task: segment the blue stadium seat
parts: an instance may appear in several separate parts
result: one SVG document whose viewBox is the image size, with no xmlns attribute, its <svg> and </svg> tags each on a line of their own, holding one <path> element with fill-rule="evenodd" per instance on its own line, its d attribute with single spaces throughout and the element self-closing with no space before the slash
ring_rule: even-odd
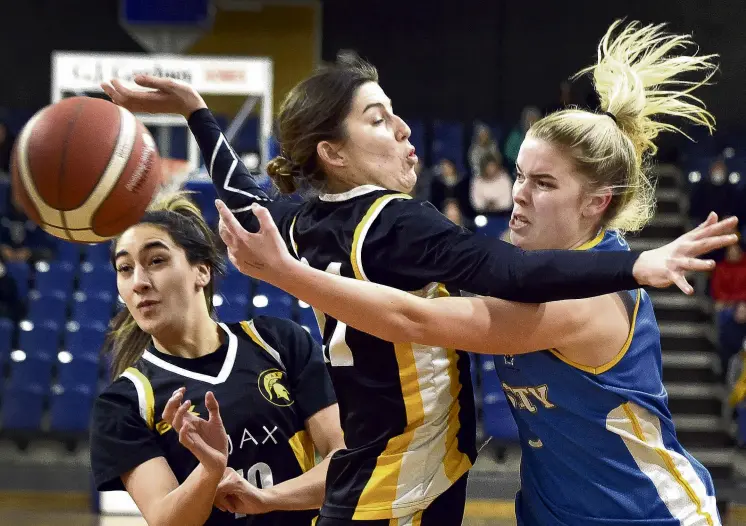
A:
<svg viewBox="0 0 746 526">
<path fill-rule="evenodd" d="M 24 351 L 28 356 L 39 354 L 56 355 L 58 350 L 60 329 L 62 327 L 52 322 L 43 322 L 45 323 L 33 324 L 29 328 L 22 322 L 18 342 L 18 348 Z"/>
<path fill-rule="evenodd" d="M 491 215 L 480 215 L 485 222 L 482 226 L 477 225 L 475 230 L 477 233 L 481 233 L 489 237 L 496 238 L 500 238 L 508 228 L 509 222 L 509 217 L 505 216 Z"/>
<path fill-rule="evenodd" d="M 253 316 L 261 315 L 272 316 L 280 318 L 292 319 L 292 307 L 294 301 L 292 297 L 283 291 L 265 282 L 257 282 L 252 302 L 253 304 Z"/>
<path fill-rule="evenodd" d="M 86 432 L 89 428 L 90 415 L 93 404 L 95 389 L 82 385 L 69 388 L 63 388 L 53 391 L 50 402 L 50 430 L 60 432 Z"/>
<path fill-rule="evenodd" d="M 252 286 L 253 280 L 249 277 L 241 273 L 234 267 L 230 266 L 225 276 L 224 276 L 218 280 L 218 291 L 223 294 L 243 294 L 247 296 L 250 294 Z"/>
<path fill-rule="evenodd" d="M 57 366 L 59 372 L 58 383 L 62 388 L 66 389 L 81 385 L 94 389 L 98 379 L 99 367 L 98 355 L 91 353 L 76 357 L 67 363 L 58 362 Z"/>
<path fill-rule="evenodd" d="M 221 294 L 222 303 L 215 307 L 220 321 L 227 323 L 233 323 L 249 319 L 249 305 L 248 294 Z"/>
<path fill-rule="evenodd" d="M 6 431 L 31 431 L 40 429 L 44 401 L 48 386 L 19 384 L 15 382 L 6 386 L 2 399 L 2 428 Z"/>
<path fill-rule="evenodd" d="M 81 245 L 77 243 L 73 243 L 56 237 L 54 241 L 56 254 L 56 259 L 62 262 L 69 262 L 76 266 L 80 264 L 81 252 Z"/>
<path fill-rule="evenodd" d="M 464 127 L 462 123 L 458 122 L 453 122 L 438 120 L 433 121 L 432 152 L 431 160 L 434 164 L 439 162 L 443 159 L 450 159 L 461 173 L 465 173 L 465 142 Z"/>
<path fill-rule="evenodd" d="M 116 273 L 109 262 L 96 264 L 86 262 L 81 267 L 79 278 L 79 290 L 89 295 L 99 292 L 107 292 L 113 297 L 117 296 Z"/>
<path fill-rule="evenodd" d="M 311 335 L 317 343 L 322 343 L 322 338 L 319 329 L 317 320 L 311 307 L 305 307 L 298 306 L 298 323 L 309 331 Z"/>
<path fill-rule="evenodd" d="M 98 354 L 103 347 L 106 335 L 106 330 L 103 325 L 93 326 L 79 326 L 73 323 L 73 326 L 68 328 L 65 335 L 65 349 L 72 355 L 74 359 L 89 354 Z"/>
<path fill-rule="evenodd" d="M 95 293 L 90 296 L 81 292 L 77 292 L 74 297 L 72 319 L 81 325 L 89 325 L 92 323 L 108 324 L 113 314 L 113 308 L 114 300 L 108 293 L 104 292 Z"/>
<path fill-rule="evenodd" d="M 32 291 L 29 295 L 29 302 L 28 319 L 36 325 L 49 321 L 54 323 L 61 327 L 65 323 L 67 318 L 66 313 L 67 309 L 68 297 L 63 293 L 59 291 L 53 291 L 49 294 L 38 291 Z"/>
<path fill-rule="evenodd" d="M 482 390 L 483 428 L 486 435 L 493 437 L 497 443 L 512 443 L 518 441 L 518 429 L 511 412 L 509 402 L 505 395 L 494 367 L 493 356 L 481 356 Z M 499 355 L 496 359 L 502 359 Z"/>
<path fill-rule="evenodd" d="M 87 244 L 83 245 L 83 251 L 85 260 L 94 264 L 101 264 L 110 263 L 110 248 L 111 242 L 101 242 L 103 243 Z"/>
<path fill-rule="evenodd" d="M 16 282 L 19 296 L 25 298 L 28 293 L 29 287 L 30 269 L 27 263 L 23 262 L 7 262 L 5 264 L 7 272 Z"/>
<path fill-rule="evenodd" d="M 46 391 L 50 386 L 53 361 L 51 354 L 37 352 L 33 354 L 27 353 L 25 357 L 22 361 L 11 361 L 10 383 L 17 386 L 26 386 L 37 385 L 42 387 Z"/>
<path fill-rule="evenodd" d="M 2 368 L 12 348 L 13 338 L 15 327 L 13 321 L 5 318 L 0 318 L 0 371 L 2 371 Z M 0 377 L 2 377 L 2 373 L 0 372 Z"/>
<path fill-rule="evenodd" d="M 35 283 L 34 288 L 43 294 L 49 294 L 53 292 L 61 292 L 66 298 L 72 294 L 75 275 L 75 266 L 69 262 L 43 262 L 39 261 L 36 265 Z"/>
</svg>

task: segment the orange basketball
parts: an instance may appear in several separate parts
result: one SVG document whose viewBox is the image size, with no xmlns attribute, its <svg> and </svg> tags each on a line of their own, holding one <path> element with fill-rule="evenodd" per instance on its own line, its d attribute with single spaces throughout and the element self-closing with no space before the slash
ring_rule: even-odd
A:
<svg viewBox="0 0 746 526">
<path fill-rule="evenodd" d="M 24 127 L 16 142 L 11 163 L 13 197 L 23 208 L 27 216 L 51 235 L 74 242 L 89 243 L 104 241 L 119 234 L 140 220 L 160 185 L 160 158 L 151 134 L 129 111 L 105 100 L 89 97 L 72 97 L 46 107 L 35 114 Z"/>
</svg>

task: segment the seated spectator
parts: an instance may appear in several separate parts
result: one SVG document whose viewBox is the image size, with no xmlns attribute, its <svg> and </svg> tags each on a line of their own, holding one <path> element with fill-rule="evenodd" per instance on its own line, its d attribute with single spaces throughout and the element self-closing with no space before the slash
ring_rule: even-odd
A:
<svg viewBox="0 0 746 526">
<path fill-rule="evenodd" d="M 746 337 L 746 301 L 740 301 L 730 306 L 726 307 L 718 313 L 718 350 L 720 361 L 721 378 L 725 379 L 728 374 L 729 369 L 732 359 L 742 351 Z"/>
<path fill-rule="evenodd" d="M 7 262 L 22 261 L 27 261 L 32 263 L 39 260 L 47 260 L 53 258 L 53 238 L 45 232 L 35 223 L 27 218 L 20 206 L 11 198 L 11 204 L 8 208 L 8 213 L 0 219 L 0 254 Z"/>
<path fill-rule="evenodd" d="M 458 201 L 454 199 L 446 199 L 442 213 L 455 224 L 470 230 L 474 229 L 473 222 L 462 213 L 461 208 Z"/>
<path fill-rule="evenodd" d="M 493 138 L 489 127 L 481 123 L 475 125 L 474 138 L 468 152 L 468 157 L 472 176 L 476 176 L 480 173 L 481 165 L 481 161 L 484 156 L 488 154 L 499 155 L 499 150 L 497 144 Z"/>
<path fill-rule="evenodd" d="M 469 183 L 468 179 L 458 172 L 454 163 L 448 159 L 442 159 L 432 180 L 430 202 L 443 213 L 446 201 L 447 199 L 455 199 L 458 203 L 462 214 L 469 218 L 473 217 L 469 200 Z"/>
<path fill-rule="evenodd" d="M 719 263 L 713 272 L 711 284 L 711 296 L 715 302 L 715 306 L 718 311 L 733 305 L 739 301 L 746 301 L 746 261 L 741 240 L 738 244 L 732 245 L 725 249 L 725 259 Z"/>
<path fill-rule="evenodd" d="M 512 191 L 513 181 L 509 174 L 502 164 L 502 155 L 498 154 L 487 154 L 481 160 L 478 175 L 472 179 L 470 195 L 472 207 L 476 213 L 488 215 L 509 215 L 513 207 Z"/>
<path fill-rule="evenodd" d="M 508 136 L 505 143 L 504 152 L 506 160 L 512 172 L 522 143 L 528 130 L 541 116 L 539 109 L 534 106 L 527 106 L 522 111 L 520 124 L 513 129 Z"/>
</svg>

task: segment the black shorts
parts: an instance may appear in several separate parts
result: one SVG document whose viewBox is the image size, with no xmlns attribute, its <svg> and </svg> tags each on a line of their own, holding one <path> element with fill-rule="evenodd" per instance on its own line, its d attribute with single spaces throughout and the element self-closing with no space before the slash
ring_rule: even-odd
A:
<svg viewBox="0 0 746 526">
<path fill-rule="evenodd" d="M 315 526 L 461 526 L 463 520 L 466 498 L 466 492 L 468 476 L 468 471 L 445 492 L 440 495 L 425 509 L 405 517 L 391 519 L 365 520 L 338 519 L 319 516 Z"/>
</svg>

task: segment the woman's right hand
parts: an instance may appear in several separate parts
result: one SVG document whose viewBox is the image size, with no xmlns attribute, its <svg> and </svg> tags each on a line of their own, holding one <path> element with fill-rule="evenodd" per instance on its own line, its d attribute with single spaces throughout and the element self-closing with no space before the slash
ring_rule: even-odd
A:
<svg viewBox="0 0 746 526">
<path fill-rule="evenodd" d="M 247 232 L 233 214 L 222 201 L 216 200 L 216 206 L 220 215 L 219 226 L 219 235 L 226 244 L 228 257 L 232 264 L 242 273 L 263 281 L 277 285 L 278 281 L 284 277 L 292 275 L 293 266 L 299 262 L 291 256 L 268 210 L 255 203 L 251 205 L 251 210 L 259 223 L 259 231 L 255 233 Z"/>
<path fill-rule="evenodd" d="M 191 114 L 200 109 L 207 107 L 203 99 L 192 86 L 176 80 L 145 75 L 137 75 L 134 79 L 135 83 L 148 90 L 134 90 L 126 87 L 119 81 L 115 79 L 101 84 L 102 89 L 115 103 L 134 113 L 173 114 L 179 114 L 188 119 Z"/>
<path fill-rule="evenodd" d="M 163 419 L 170 424 L 178 434 L 180 443 L 192 453 L 207 471 L 221 477 L 227 467 L 229 443 L 227 434 L 223 424 L 219 410 L 219 405 L 212 392 L 208 391 L 205 397 L 205 406 L 208 411 L 208 419 L 206 420 L 190 412 L 191 407 L 191 400 L 183 401 L 185 388 L 181 388 L 174 392 L 167 403 L 162 414 Z"/>
</svg>

